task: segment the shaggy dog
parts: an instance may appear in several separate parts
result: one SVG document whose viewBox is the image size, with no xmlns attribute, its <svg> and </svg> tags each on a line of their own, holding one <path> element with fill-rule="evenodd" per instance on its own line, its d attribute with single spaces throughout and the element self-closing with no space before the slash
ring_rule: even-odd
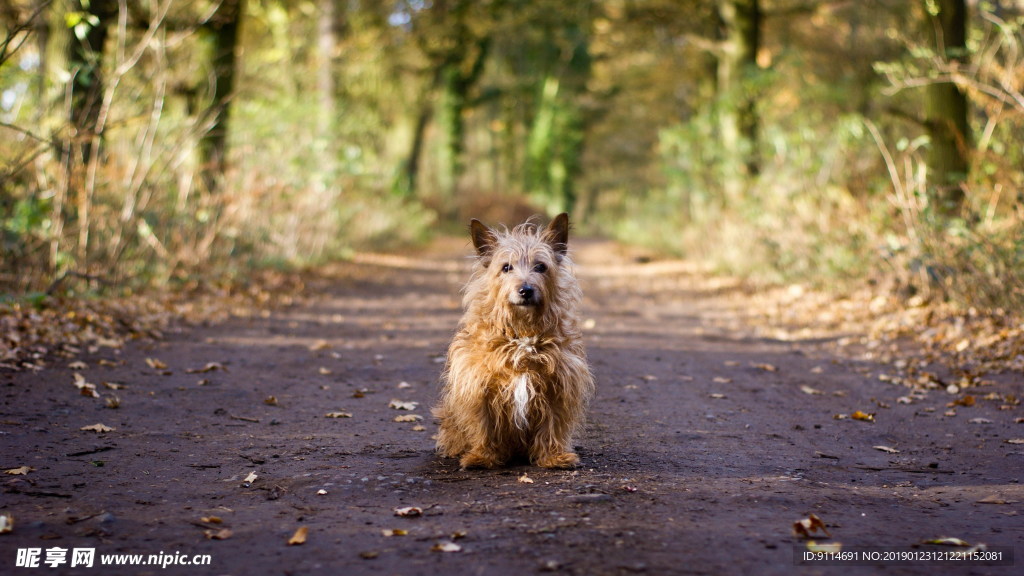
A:
<svg viewBox="0 0 1024 576">
<path fill-rule="evenodd" d="M 569 215 L 562 213 L 543 230 L 529 220 L 511 230 L 490 228 L 473 219 L 470 232 L 477 254 L 471 277 L 465 288 L 463 302 L 465 312 L 448 351 L 439 405 L 432 411 L 441 423 L 436 446 L 441 455 L 460 458 L 462 468 L 502 466 L 516 459 L 528 459 L 532 465 L 551 468 L 573 468 L 580 462 L 573 450 L 572 436 L 580 427 L 595 386 L 581 341 L 577 309 L 582 297 L 567 250 Z"/>
</svg>

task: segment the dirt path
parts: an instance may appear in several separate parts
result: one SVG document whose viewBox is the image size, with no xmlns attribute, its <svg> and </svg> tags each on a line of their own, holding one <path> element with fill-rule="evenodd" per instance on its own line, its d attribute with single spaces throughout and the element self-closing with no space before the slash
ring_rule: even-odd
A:
<svg viewBox="0 0 1024 576">
<path fill-rule="evenodd" d="M 338 266 L 325 293 L 296 308 L 173 334 L 164 341 L 86 355 L 84 376 L 103 396 L 118 395 L 121 405 L 115 411 L 75 390 L 72 370 L 59 366 L 37 373 L 0 373 L 0 468 L 33 467 L 26 475 L 4 475 L 0 512 L 15 517 L 14 532 L 0 535 L 0 574 L 517 574 L 550 571 L 568 574 L 878 574 L 880 565 L 836 567 L 794 563 L 805 542 L 791 533 L 791 524 L 813 512 L 845 548 L 914 545 L 928 538 L 951 537 L 1023 551 L 1024 446 L 1005 441 L 1024 436 L 1019 410 L 1000 410 L 991 402 L 959 408 L 959 417 L 944 417 L 951 396 L 934 392 L 900 404 L 909 391 L 878 380 L 876 366 L 831 360 L 809 343 L 756 339 L 737 326 L 714 292 L 679 263 L 634 264 L 612 256 L 606 244 L 582 243 L 578 259 L 585 295 L 586 339 L 599 390 L 579 449 L 584 467 L 569 472 L 522 467 L 496 471 L 466 471 L 434 455 L 429 407 L 435 399 L 439 360 L 457 321 L 465 242 L 425 257 L 362 257 L 357 265 Z M 102 554 L 161 554 L 173 558 L 210 554 L 209 567 L 100 566 Z M 1014 567 L 941 561 L 928 566 L 885 566 L 886 573 L 1014 574 L 1024 559 Z M 45 549 L 95 548 L 94 567 L 49 566 Z M 41 548 L 40 568 L 17 568 L 18 550 Z M 875 423 L 833 417 L 858 411 L 877 413 Z M 305 545 L 286 545 L 299 527 L 308 527 Z M 392 399 L 419 403 L 411 412 L 388 407 Z M 104 434 L 79 430 L 98 422 L 115 429 Z M 395 516 L 402 506 L 423 509 L 420 517 Z M 1022 383 L 1007 382 L 1001 391 L 1022 395 Z M 394 422 L 396 415 L 421 414 L 420 422 Z M 923 545 L 917 551 L 950 551 L 956 548 Z M 189 373 L 210 363 L 227 369 Z M 326 418 L 332 411 L 350 414 L 351 418 Z M 126 386 L 113 392 L 104 381 Z"/>
</svg>

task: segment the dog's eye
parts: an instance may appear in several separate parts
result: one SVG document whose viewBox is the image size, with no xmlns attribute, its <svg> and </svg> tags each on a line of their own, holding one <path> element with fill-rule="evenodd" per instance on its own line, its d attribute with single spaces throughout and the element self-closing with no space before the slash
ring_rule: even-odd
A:
<svg viewBox="0 0 1024 576">
<path fill-rule="evenodd" d="M 533 267 L 533 271 L 542 274 L 547 271 L 547 266 L 543 263 L 538 263 Z"/>
<path fill-rule="evenodd" d="M 510 264 L 504 264 L 502 268 L 502 273 L 506 273 L 510 272 L 513 268 L 514 267 Z"/>
</svg>

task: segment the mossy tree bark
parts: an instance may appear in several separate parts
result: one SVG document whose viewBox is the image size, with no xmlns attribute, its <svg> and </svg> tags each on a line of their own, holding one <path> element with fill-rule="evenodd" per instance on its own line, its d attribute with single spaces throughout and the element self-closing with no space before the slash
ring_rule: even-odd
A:
<svg viewBox="0 0 1024 576">
<path fill-rule="evenodd" d="M 929 185 L 938 215 L 953 217 L 960 215 L 965 199 L 963 184 L 969 172 L 969 154 L 970 138 L 968 120 L 968 104 L 966 94 L 951 80 L 933 82 L 926 88 L 926 124 L 930 142 L 926 159 Z M 967 30 L 967 8 L 964 0 L 928 0 L 926 4 L 926 33 L 939 58 L 951 66 L 962 67 L 967 60 L 966 34 Z"/>
</svg>

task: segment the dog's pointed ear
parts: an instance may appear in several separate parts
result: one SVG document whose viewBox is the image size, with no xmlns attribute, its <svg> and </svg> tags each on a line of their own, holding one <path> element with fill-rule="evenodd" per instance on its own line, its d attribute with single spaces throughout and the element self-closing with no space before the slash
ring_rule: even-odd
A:
<svg viewBox="0 0 1024 576">
<path fill-rule="evenodd" d="M 558 256 L 564 256 L 567 251 L 569 231 L 570 226 L 569 221 L 569 215 L 566 213 L 561 213 L 550 222 L 545 231 L 545 237 Z"/>
<path fill-rule="evenodd" d="M 493 231 L 477 219 L 472 219 L 470 225 L 470 230 L 473 243 L 478 255 L 482 258 L 487 259 L 493 252 L 497 239 Z"/>
</svg>

